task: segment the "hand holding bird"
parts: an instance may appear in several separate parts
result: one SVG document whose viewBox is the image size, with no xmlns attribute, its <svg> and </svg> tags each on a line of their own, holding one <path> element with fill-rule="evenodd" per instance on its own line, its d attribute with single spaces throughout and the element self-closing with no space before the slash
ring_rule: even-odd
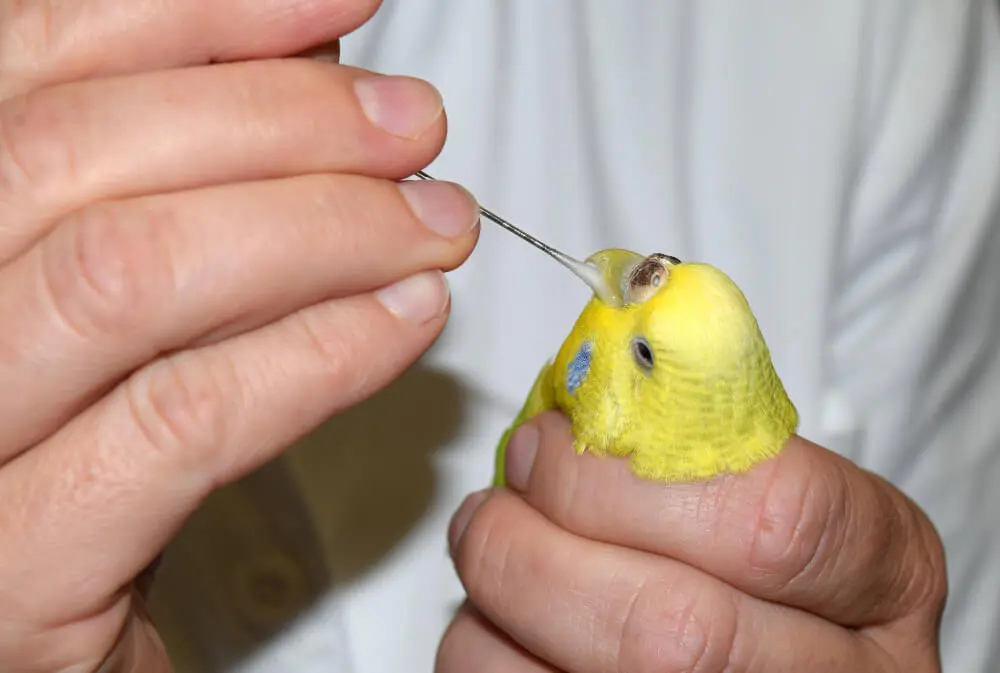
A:
<svg viewBox="0 0 1000 673">
<path fill-rule="evenodd" d="M 935 673 L 940 672 L 937 632 L 947 590 L 943 550 L 936 531 L 920 509 L 888 482 L 817 445 L 792 434 L 778 455 L 741 474 L 669 485 L 636 476 L 626 460 L 575 454 L 570 422 L 562 413 L 546 412 L 532 418 L 513 434 L 507 451 L 505 488 L 490 488 L 470 496 L 454 516 L 449 532 L 450 550 L 468 597 L 440 646 L 436 672 L 501 671 L 508 673 L 666 673 L 684 671 Z"/>
<path fill-rule="evenodd" d="M 750 305 L 735 283 L 718 268 L 657 253 L 646 257 L 620 248 L 601 251 L 580 262 L 552 248 L 484 209 L 482 213 L 549 254 L 590 286 L 594 293 L 555 358 L 541 369 L 522 409 L 497 445 L 494 487 L 471 495 L 454 516 L 449 531 L 449 548 L 469 597 L 441 643 L 436 672 L 479 671 L 596 673 L 630 671 L 797 671 L 940 672 L 937 631 L 948 589 L 941 541 L 923 511 L 887 482 L 795 434 L 799 415 L 781 383 Z"/>
</svg>

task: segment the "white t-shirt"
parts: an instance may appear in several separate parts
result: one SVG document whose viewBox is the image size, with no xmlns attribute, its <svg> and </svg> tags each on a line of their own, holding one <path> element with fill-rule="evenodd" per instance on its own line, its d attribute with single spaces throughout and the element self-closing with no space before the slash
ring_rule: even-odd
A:
<svg viewBox="0 0 1000 673">
<path fill-rule="evenodd" d="M 343 63 L 429 79 L 443 92 L 450 122 L 447 146 L 429 172 L 465 184 L 486 205 L 572 255 L 616 246 L 711 262 L 733 276 L 752 304 L 786 387 L 802 414 L 800 433 L 889 478 L 927 510 L 947 544 L 951 594 L 942 633 L 946 672 L 983 673 L 1000 669 L 1000 215 L 1000 26 L 996 2 L 969 0 L 839 0 L 835 2 L 590 0 L 387 0 L 374 21 L 343 42 Z M 234 526 L 195 522 L 165 562 L 158 608 L 172 643 L 214 672 L 240 655 L 239 670 L 372 673 L 431 670 L 437 643 L 463 594 L 446 553 L 446 521 L 466 493 L 489 483 L 495 442 L 518 408 L 542 362 L 553 355 L 588 297 L 588 289 L 544 256 L 484 220 L 480 245 L 468 264 L 450 275 L 453 297 L 451 324 L 422 365 L 391 389 L 307 439 L 247 497 L 260 510 L 300 507 L 316 534 L 311 542 L 275 533 L 273 553 L 243 524 L 243 556 L 223 564 L 227 581 L 255 563 L 286 579 L 282 595 L 318 595 L 281 634 L 220 625 L 239 611 L 240 601 L 204 580 L 192 605 L 192 571 L 211 544 L 222 545 Z M 311 550 L 327 559 L 311 590 L 294 567 Z M 307 537 L 309 528 L 282 520 L 273 527 Z"/>
</svg>

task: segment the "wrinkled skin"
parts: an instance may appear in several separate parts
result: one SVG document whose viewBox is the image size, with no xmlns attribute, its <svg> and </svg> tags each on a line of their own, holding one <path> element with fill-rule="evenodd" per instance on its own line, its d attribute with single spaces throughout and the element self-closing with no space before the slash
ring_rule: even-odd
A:
<svg viewBox="0 0 1000 673">
<path fill-rule="evenodd" d="M 439 650 L 436 672 L 609 673 L 858 671 L 931 673 L 939 670 L 938 629 L 947 590 L 942 544 L 926 516 L 906 497 L 883 480 L 811 442 L 794 436 L 779 455 L 740 476 L 669 486 L 634 477 L 624 460 L 574 454 L 568 420 L 552 411 L 530 421 L 512 437 L 505 466 L 508 486 L 474 494 L 458 509 L 449 531 L 452 554 L 469 597 L 448 631 Z"/>
<path fill-rule="evenodd" d="M 331 415 L 387 385 L 435 341 L 450 307 L 442 270 L 454 269 L 471 253 L 478 232 L 475 202 L 467 192 L 448 183 L 399 185 L 396 181 L 429 164 L 443 145 L 447 127 L 440 97 L 431 86 L 414 80 L 388 79 L 337 64 L 338 38 L 362 24 L 378 8 L 376 0 L 175 0 L 79 0 L 68 2 L 24 0 L 0 3 L 0 391 L 0 577 L 0 670 L 22 673 L 167 672 L 171 665 L 142 605 L 148 567 L 186 518 L 211 491 L 261 465 Z"/>
</svg>

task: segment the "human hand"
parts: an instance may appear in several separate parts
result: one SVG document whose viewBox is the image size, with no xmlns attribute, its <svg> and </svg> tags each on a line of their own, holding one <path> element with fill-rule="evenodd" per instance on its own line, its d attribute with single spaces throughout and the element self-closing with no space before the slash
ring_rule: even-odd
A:
<svg viewBox="0 0 1000 673">
<path fill-rule="evenodd" d="M 136 578 L 209 492 L 259 466 L 329 416 L 378 390 L 414 361 L 437 338 L 446 318 L 449 296 L 440 270 L 454 268 L 469 255 L 477 237 L 475 200 L 447 183 L 395 182 L 428 164 L 444 144 L 446 125 L 439 95 L 428 85 L 303 58 L 280 58 L 333 42 L 375 12 L 375 0 L 176 0 L 84 0 L 58 3 L 39 1 L 0 4 L 0 391 L 0 670 L 14 672 L 164 671 L 170 668 L 154 630 L 143 614 Z"/>
<path fill-rule="evenodd" d="M 938 627 L 947 589 L 941 542 L 929 521 L 915 505 L 888 483 L 815 444 L 794 436 L 780 455 L 739 477 L 726 476 L 707 482 L 666 486 L 634 477 L 624 461 L 574 454 L 568 420 L 548 412 L 519 429 L 508 448 L 506 471 L 510 487 L 471 495 L 453 518 L 449 538 L 457 569 L 469 597 L 441 643 L 437 673 L 565 671 L 572 673 L 630 672 L 798 671 L 939 672 Z"/>
</svg>

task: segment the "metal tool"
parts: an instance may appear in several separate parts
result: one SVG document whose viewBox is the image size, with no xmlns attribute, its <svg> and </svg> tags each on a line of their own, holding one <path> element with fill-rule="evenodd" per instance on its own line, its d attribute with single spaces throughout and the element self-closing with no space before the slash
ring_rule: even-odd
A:
<svg viewBox="0 0 1000 673">
<path fill-rule="evenodd" d="M 604 295 L 606 283 L 596 265 L 589 262 L 578 260 L 564 253 L 541 241 L 485 207 L 479 206 L 480 214 L 550 256 L 582 280 L 596 292 Z M 433 181 L 437 179 L 423 171 L 417 171 L 414 176 L 422 180 Z"/>
</svg>

